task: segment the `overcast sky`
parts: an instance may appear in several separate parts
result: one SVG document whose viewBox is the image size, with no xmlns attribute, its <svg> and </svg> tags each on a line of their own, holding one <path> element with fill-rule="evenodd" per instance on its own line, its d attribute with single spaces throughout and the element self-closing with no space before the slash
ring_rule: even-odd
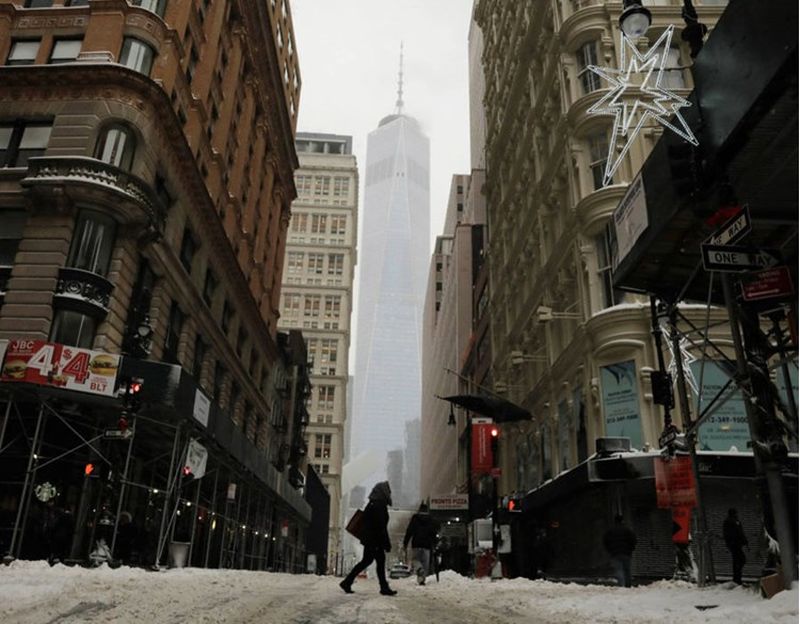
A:
<svg viewBox="0 0 800 624">
<path fill-rule="evenodd" d="M 400 42 L 404 44 L 404 111 L 418 120 L 430 140 L 431 162 L 430 192 L 431 204 L 431 243 L 442 231 L 451 175 L 469 172 L 468 78 L 467 63 L 467 39 L 472 0 L 290 0 L 302 82 L 298 131 L 352 135 L 361 179 L 360 203 L 362 203 L 367 134 L 376 128 L 381 118 L 395 111 Z"/>
</svg>

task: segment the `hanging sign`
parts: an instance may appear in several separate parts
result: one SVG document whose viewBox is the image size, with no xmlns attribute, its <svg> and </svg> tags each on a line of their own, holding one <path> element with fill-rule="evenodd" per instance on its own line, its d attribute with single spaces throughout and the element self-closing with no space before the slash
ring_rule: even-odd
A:
<svg viewBox="0 0 800 624">
<path fill-rule="evenodd" d="M 450 494 L 431 495 L 430 499 L 430 510 L 465 510 L 469 508 L 469 497 L 467 493 L 454 493 Z"/>
<path fill-rule="evenodd" d="M 668 459 L 661 457 L 654 458 L 654 469 L 657 504 L 658 508 L 683 507 L 692 507 L 696 505 L 696 487 L 691 462 L 691 457 L 684 455 L 677 455 Z"/>
<path fill-rule="evenodd" d="M 37 340 L 23 339 L 15 339 L 8 342 L 5 358 L 0 376 L 1 382 L 16 382 L 36 384 L 114 397 L 115 385 L 120 359 L 117 355 Z"/>
<path fill-rule="evenodd" d="M 191 439 L 187 448 L 185 466 L 194 477 L 196 479 L 200 479 L 205 474 L 208 455 L 208 450 L 195 439 Z"/>
<path fill-rule="evenodd" d="M 603 68 L 592 65 L 586 67 L 612 85 L 587 112 L 591 115 L 613 116 L 614 120 L 603 182 L 604 186 L 611 184 L 614 174 L 622 162 L 639 132 L 652 120 L 662 125 L 695 146 L 699 143 L 680 113 L 680 109 L 691 106 L 690 102 L 664 87 L 664 72 L 670 69 L 667 65 L 674 26 L 669 25 L 651 48 L 644 55 L 639 52 L 636 40 L 629 39 L 623 33 L 621 37 L 619 68 Z"/>
<path fill-rule="evenodd" d="M 473 475 L 489 473 L 493 466 L 493 459 L 491 439 L 491 431 L 493 427 L 492 423 L 475 423 L 474 420 L 472 425 L 471 464 L 471 471 Z"/>
</svg>

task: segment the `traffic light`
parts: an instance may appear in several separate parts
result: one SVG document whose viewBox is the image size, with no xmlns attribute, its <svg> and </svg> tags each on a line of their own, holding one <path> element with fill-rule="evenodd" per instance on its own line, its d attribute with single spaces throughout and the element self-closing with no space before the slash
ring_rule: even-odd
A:
<svg viewBox="0 0 800 624">
<path fill-rule="evenodd" d="M 674 396 L 672 390 L 672 379 L 670 374 L 662 371 L 651 371 L 651 381 L 653 400 L 655 404 L 664 406 L 670 408 L 674 408 Z"/>
<path fill-rule="evenodd" d="M 136 377 L 130 377 L 121 381 L 120 388 L 120 393 L 122 396 L 125 409 L 131 413 L 135 413 L 141 408 L 141 394 L 143 387 L 143 379 Z M 127 429 L 127 421 L 125 421 L 125 426 Z"/>
<path fill-rule="evenodd" d="M 95 467 L 92 463 L 88 463 L 85 465 L 84 472 L 85 476 L 90 476 L 93 472 Z"/>
<path fill-rule="evenodd" d="M 507 508 L 508 512 L 520 513 L 522 510 L 520 500 L 514 497 L 508 497 Z"/>
</svg>

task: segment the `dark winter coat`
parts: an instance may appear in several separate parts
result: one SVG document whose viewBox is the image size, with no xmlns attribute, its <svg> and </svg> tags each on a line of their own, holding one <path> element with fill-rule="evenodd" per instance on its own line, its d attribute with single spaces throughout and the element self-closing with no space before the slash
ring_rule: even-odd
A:
<svg viewBox="0 0 800 624">
<path fill-rule="evenodd" d="M 603 538 L 604 547 L 611 556 L 625 555 L 630 556 L 635 548 L 637 543 L 637 538 L 631 529 L 621 524 L 617 524 L 606 531 Z"/>
<path fill-rule="evenodd" d="M 739 549 L 747 545 L 748 541 L 745 535 L 740 522 L 737 518 L 728 516 L 723 523 L 723 536 L 727 547 L 731 550 Z"/>
<path fill-rule="evenodd" d="M 413 548 L 418 548 L 433 549 L 436 543 L 436 535 L 438 531 L 438 526 L 436 521 L 432 518 L 430 514 L 424 512 L 420 512 L 413 515 L 405 533 L 403 545 L 406 549 L 410 541 Z"/>
<path fill-rule="evenodd" d="M 381 482 L 374 487 L 369 497 L 369 502 L 364 510 L 363 523 L 363 533 L 360 541 L 366 547 L 372 547 L 381 548 L 387 552 L 391 551 L 391 543 L 388 533 L 388 524 L 389 518 L 388 507 L 391 503 L 391 493 L 387 482 Z"/>
</svg>

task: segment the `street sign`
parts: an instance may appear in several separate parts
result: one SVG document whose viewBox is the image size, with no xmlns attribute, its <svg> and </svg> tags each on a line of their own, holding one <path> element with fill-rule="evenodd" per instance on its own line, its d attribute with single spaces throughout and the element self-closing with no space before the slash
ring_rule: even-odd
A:
<svg viewBox="0 0 800 624">
<path fill-rule="evenodd" d="M 774 299 L 790 297 L 794 293 L 794 289 L 790 272 L 787 266 L 781 266 L 759 272 L 753 275 L 751 280 L 741 283 L 742 294 L 744 301 L 750 302 L 768 299 Z"/>
<path fill-rule="evenodd" d="M 751 229 L 751 223 L 748 206 L 744 206 L 742 210 L 725 222 L 706 242 L 706 244 L 717 245 L 730 245 L 736 243 L 749 233 Z"/>
<path fill-rule="evenodd" d="M 741 246 L 704 244 L 701 245 L 703 266 L 708 271 L 735 272 L 741 272 L 761 270 L 781 264 L 782 260 L 780 251 L 776 249 L 756 248 Z"/>
<path fill-rule="evenodd" d="M 669 444 L 676 440 L 678 431 L 674 426 L 670 429 L 665 429 L 659 438 L 659 448 L 665 448 Z"/>
<path fill-rule="evenodd" d="M 133 436 L 133 430 L 129 428 L 127 429 L 108 429 L 104 430 L 103 438 L 108 439 L 126 440 Z"/>
</svg>

